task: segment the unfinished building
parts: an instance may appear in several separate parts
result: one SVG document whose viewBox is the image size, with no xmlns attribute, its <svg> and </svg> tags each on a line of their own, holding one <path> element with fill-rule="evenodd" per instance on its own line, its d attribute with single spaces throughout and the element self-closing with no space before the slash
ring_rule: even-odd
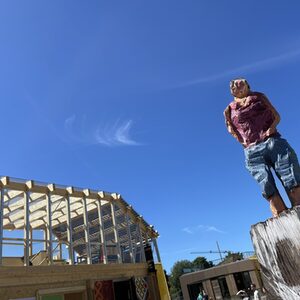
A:
<svg viewBox="0 0 300 300">
<path fill-rule="evenodd" d="M 0 299 L 80 300 L 95 299 L 123 299 L 160 299 L 157 277 L 153 260 L 160 264 L 160 257 L 157 244 L 158 232 L 150 225 L 124 200 L 120 194 L 51 184 L 47 184 L 31 180 L 22 180 L 3 176 L 0 181 Z"/>
</svg>

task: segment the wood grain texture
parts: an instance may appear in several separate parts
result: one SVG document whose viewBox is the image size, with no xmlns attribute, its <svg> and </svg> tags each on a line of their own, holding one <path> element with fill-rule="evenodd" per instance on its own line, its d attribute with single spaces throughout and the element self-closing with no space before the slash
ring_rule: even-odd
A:
<svg viewBox="0 0 300 300">
<path fill-rule="evenodd" d="M 269 299 L 273 300 L 277 299 L 290 300 L 300 300 L 300 207 L 299 207 L 281 213 L 279 217 L 269 219 L 264 222 L 251 226 L 251 236 L 257 257 L 260 264 L 263 282 L 265 287 L 270 294 Z"/>
<path fill-rule="evenodd" d="M 68 265 L 56 266 L 40 266 L 18 267 L 10 267 L 4 266 L 0 267 L 0 287 L 17 286 L 33 284 L 37 284 L 65 282 L 71 282 L 81 280 L 87 280 L 96 279 L 100 280 L 120 278 L 129 278 L 135 276 L 147 276 L 148 273 L 146 264 L 142 263 L 143 264 L 111 264 L 103 265 L 105 264 L 93 265 L 76 265 L 72 266 Z"/>
<path fill-rule="evenodd" d="M 144 277 L 148 276 L 148 266 L 144 263 L 140 264 L 110 264 L 88 265 L 74 265 L 46 266 L 10 267 L 6 266 L 0 266 L 0 300 L 5 300 L 24 297 L 31 297 L 35 296 L 38 290 L 76 287 L 81 286 L 87 286 L 87 291 L 89 294 L 94 285 L 94 281 L 101 280 L 127 280 L 133 276 Z"/>
</svg>

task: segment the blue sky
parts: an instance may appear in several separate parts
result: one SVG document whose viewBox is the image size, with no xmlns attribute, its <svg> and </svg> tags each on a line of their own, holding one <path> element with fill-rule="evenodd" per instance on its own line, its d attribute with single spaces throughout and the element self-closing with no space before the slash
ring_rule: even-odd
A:
<svg viewBox="0 0 300 300">
<path fill-rule="evenodd" d="M 244 167 L 243 148 L 226 132 L 222 112 L 231 99 L 228 86 L 229 79 L 239 76 L 246 76 L 253 90 L 265 92 L 283 117 L 278 130 L 300 154 L 299 121 L 300 20 L 299 15 L 300 3 L 296 1 L 139 1 L 8 1 L 0 0 L 0 42 L 1 160 L 1 174 L 9 176 L 103 190 L 119 193 L 160 232 L 159 245 L 164 265 L 167 270 L 179 259 L 194 259 L 193 251 L 216 250 L 216 240 L 223 250 L 240 251 L 253 250 L 249 233 L 251 225 L 270 217 L 268 203 L 261 197 L 259 188 Z M 219 256 L 207 255 L 209 260 Z"/>
</svg>

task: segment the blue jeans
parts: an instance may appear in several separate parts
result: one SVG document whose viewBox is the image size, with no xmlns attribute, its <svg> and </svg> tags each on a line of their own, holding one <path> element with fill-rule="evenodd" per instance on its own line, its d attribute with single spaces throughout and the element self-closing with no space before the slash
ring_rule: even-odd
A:
<svg viewBox="0 0 300 300">
<path fill-rule="evenodd" d="M 246 161 L 246 167 L 261 187 L 263 196 L 268 199 L 274 194 L 278 192 L 273 175 L 272 174 L 271 169 L 273 169 L 287 192 L 300 184 L 300 169 L 298 160 L 295 152 L 285 139 L 277 136 L 268 138 L 267 140 L 256 145 L 254 145 L 244 149 Z"/>
</svg>

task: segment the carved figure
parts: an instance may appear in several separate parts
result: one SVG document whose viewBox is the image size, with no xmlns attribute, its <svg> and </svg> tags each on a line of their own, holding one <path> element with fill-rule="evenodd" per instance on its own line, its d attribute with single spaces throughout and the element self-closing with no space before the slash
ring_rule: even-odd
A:
<svg viewBox="0 0 300 300">
<path fill-rule="evenodd" d="M 296 153 L 285 139 L 283 139 L 277 130 L 276 126 L 280 121 L 280 116 L 276 110 L 265 95 L 261 93 L 251 91 L 247 80 L 243 78 L 238 78 L 230 82 L 230 89 L 234 99 L 227 107 L 224 112 L 225 121 L 228 131 L 244 146 L 244 150 L 246 162 L 246 167 L 261 187 L 263 196 L 269 201 L 272 213 L 275 217 L 287 208 L 276 186 L 274 178 L 271 171 L 273 169 L 283 185 L 287 193 L 293 207 L 300 205 L 300 168 Z"/>
</svg>

